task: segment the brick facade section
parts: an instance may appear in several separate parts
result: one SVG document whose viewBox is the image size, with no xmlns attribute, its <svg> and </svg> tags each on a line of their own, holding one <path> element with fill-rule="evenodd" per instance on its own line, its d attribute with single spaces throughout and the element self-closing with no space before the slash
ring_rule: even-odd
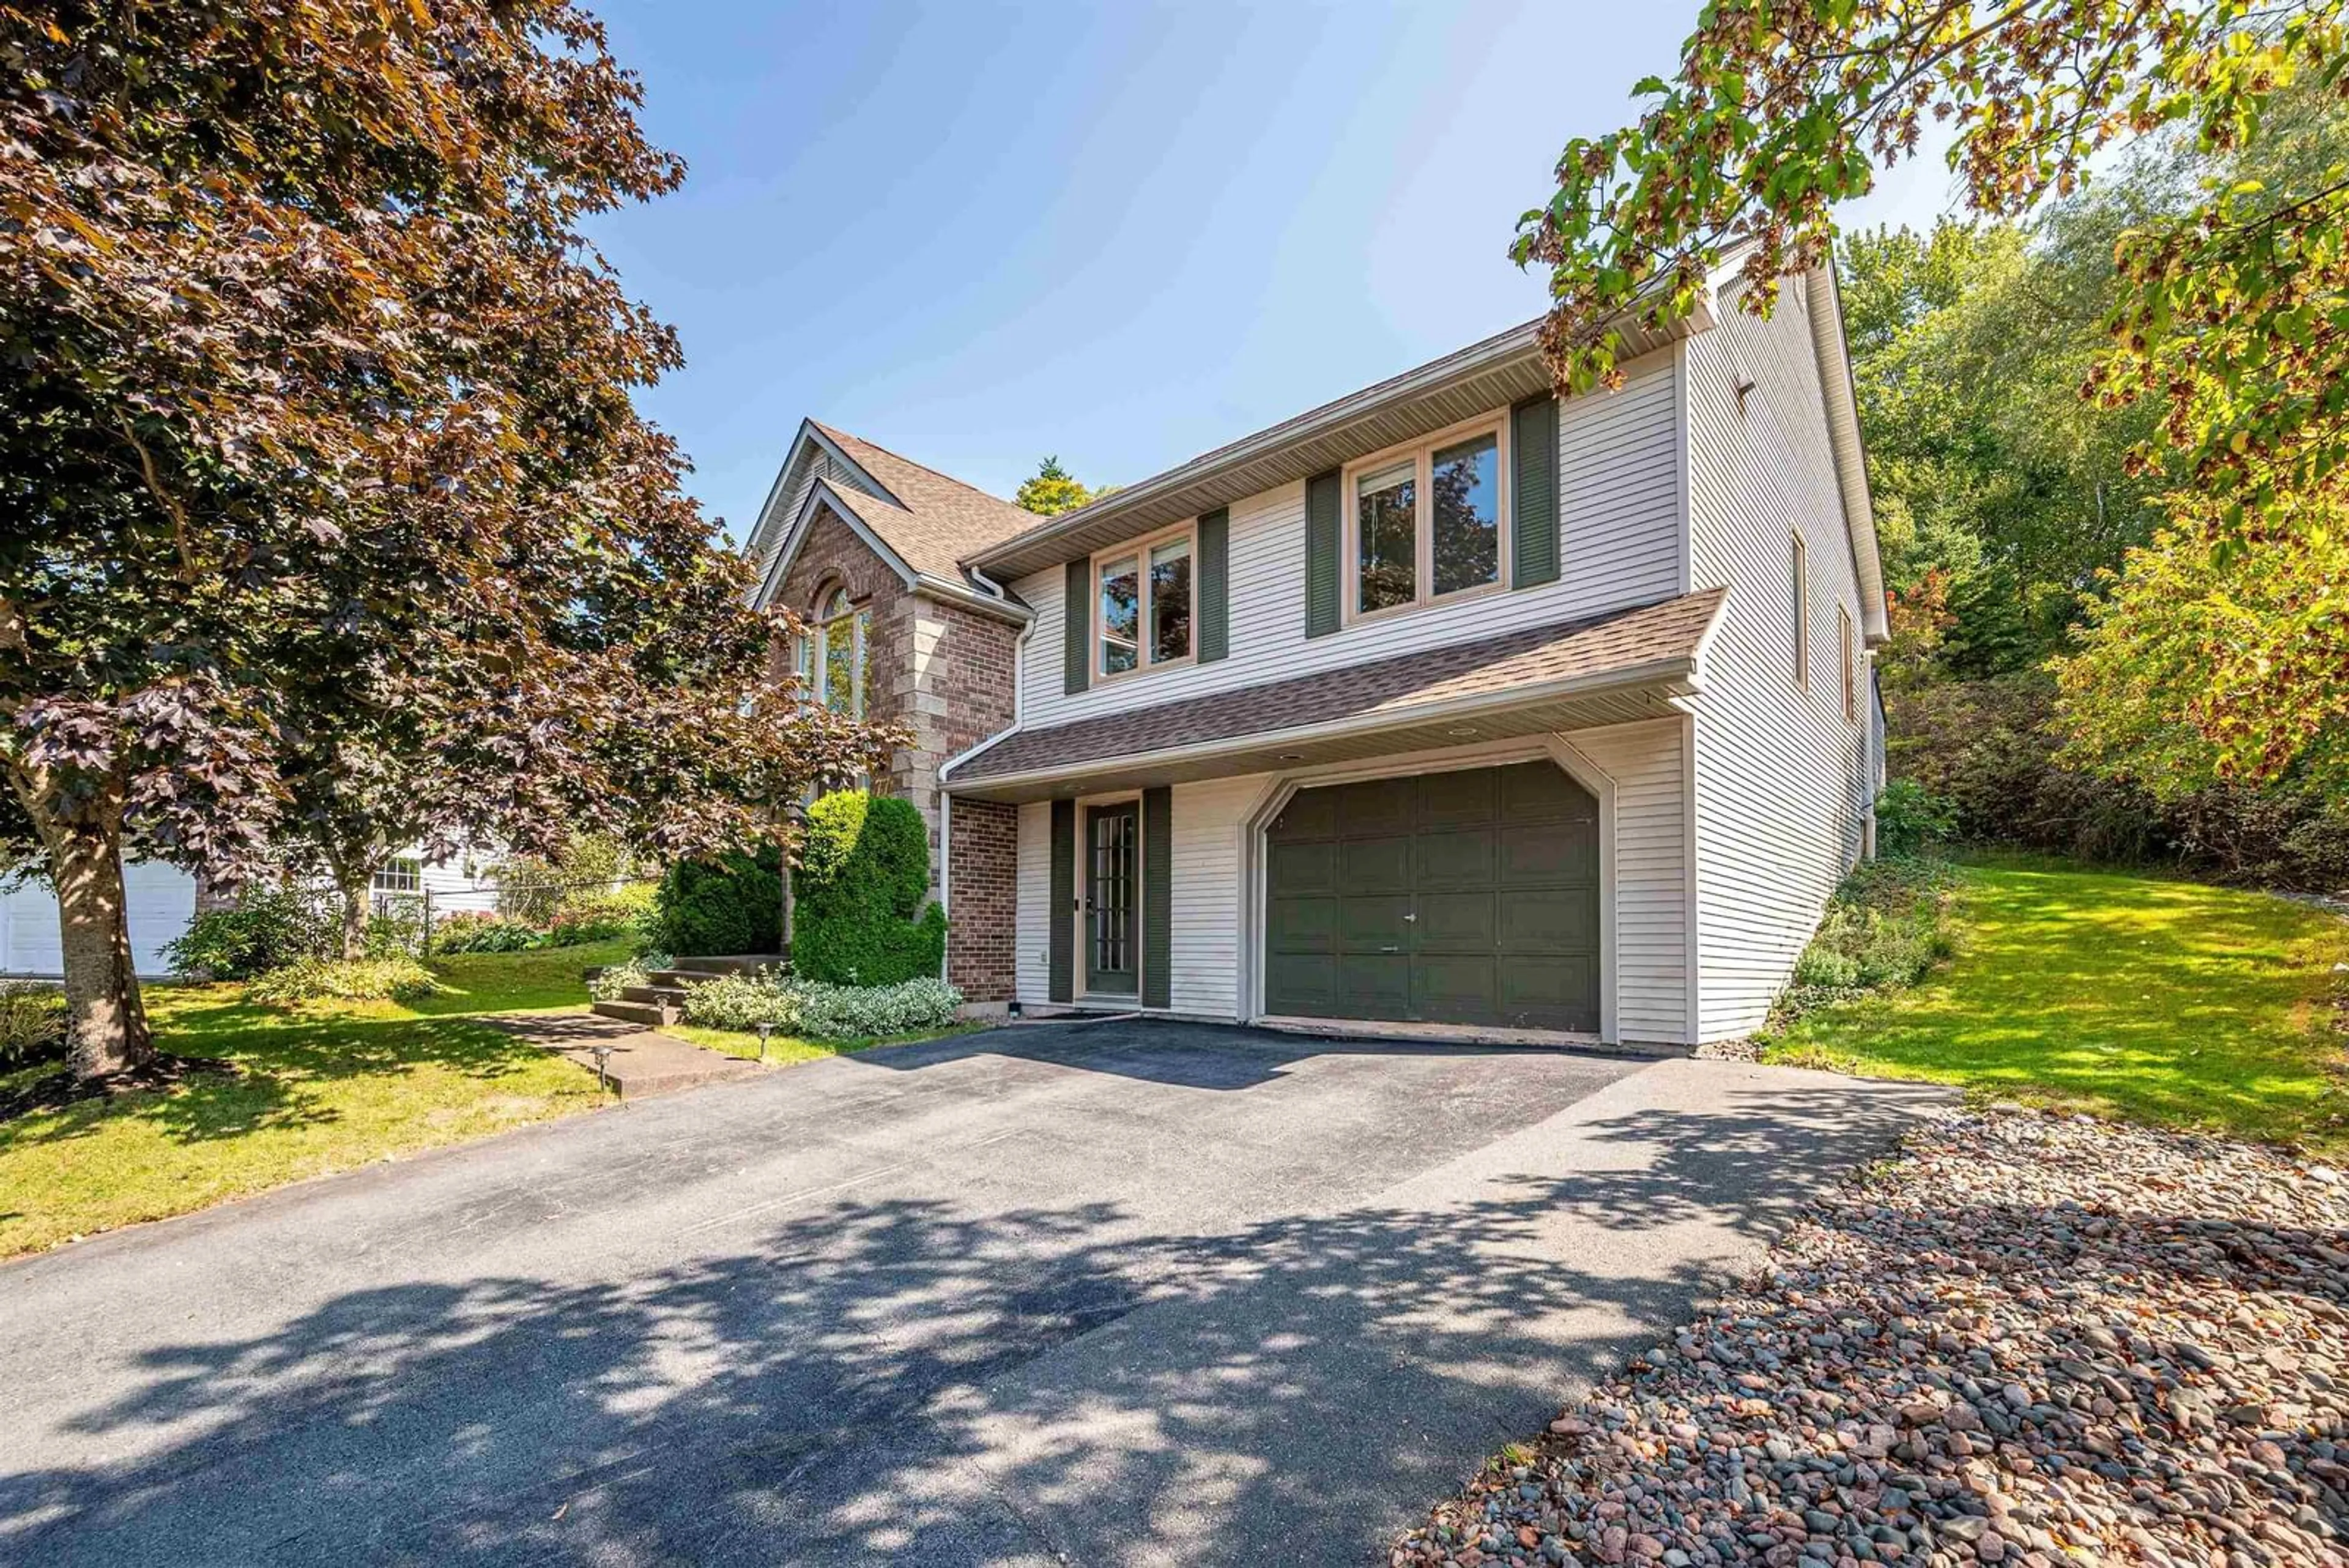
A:
<svg viewBox="0 0 2349 1568">
<path fill-rule="evenodd" d="M 1017 627 L 992 616 L 916 592 L 848 525 L 827 510 L 818 514 L 778 590 L 776 602 L 811 621 L 836 585 L 872 617 L 867 638 L 867 718 L 903 724 L 913 732 L 914 744 L 895 753 L 876 789 L 914 802 L 928 827 L 934 887 L 938 879 L 942 795 L 937 778 L 945 762 L 1012 723 Z M 955 813 L 948 961 L 948 975 L 972 1002 L 1006 1001 L 1011 994 L 1013 909 L 1010 873 L 1017 812 L 1002 826 L 993 806 L 966 805 Z M 1003 882 L 999 909 L 988 902 L 994 845 L 974 846 L 976 880 L 967 894 L 961 835 L 968 812 L 981 839 L 1002 833 Z M 778 650 L 778 666 L 788 670 L 788 650 Z"/>
<path fill-rule="evenodd" d="M 1003 803 L 960 800 L 952 804 L 950 894 L 954 914 L 949 931 L 947 970 L 949 981 L 962 991 L 968 1003 L 998 1004 L 1009 1002 L 1015 994 L 1018 806 Z"/>
</svg>

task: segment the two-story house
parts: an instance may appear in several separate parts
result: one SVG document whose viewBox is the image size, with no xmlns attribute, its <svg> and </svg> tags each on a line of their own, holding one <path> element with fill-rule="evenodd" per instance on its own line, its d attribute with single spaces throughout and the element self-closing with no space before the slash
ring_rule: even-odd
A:
<svg viewBox="0 0 2349 1568">
<path fill-rule="evenodd" d="M 1769 320 L 1742 311 L 1726 272 L 1709 308 L 1667 337 L 1633 333 L 1621 389 L 1557 400 L 1529 324 L 1288 421 L 962 556 L 965 581 L 1033 617 L 1019 641 L 1013 722 L 942 767 L 956 836 L 947 877 L 959 973 L 1009 971 L 1004 989 L 1031 1007 L 1102 1005 L 1234 1021 L 1341 1021 L 1549 1031 L 1677 1045 L 1743 1033 L 1760 1024 L 1839 877 L 1868 849 L 1879 762 L 1869 651 L 1886 634 L 1879 568 L 1834 276 L 1826 268 L 1790 278 Z M 1008 839 L 1013 894 L 1008 912 L 996 893 Z"/>
<path fill-rule="evenodd" d="M 1869 655 L 1886 630 L 1872 517 L 1832 271 L 1790 277 L 1768 321 L 1742 311 L 1726 271 L 1709 308 L 1661 337 L 1633 325 L 1620 389 L 1556 399 L 1531 323 L 1231 443 L 1060 517 L 1041 520 L 877 447 L 811 422 L 800 431 L 753 535 L 767 599 L 794 607 L 815 628 L 793 654 L 823 701 L 912 722 L 918 739 L 877 785 L 914 798 L 931 823 L 951 925 L 947 974 L 976 1004 L 1123 1008 L 1230 1021 L 1535 1031 L 1678 1045 L 1744 1033 L 1760 1023 L 1839 877 L 1869 848 L 1881 758 Z"/>
</svg>

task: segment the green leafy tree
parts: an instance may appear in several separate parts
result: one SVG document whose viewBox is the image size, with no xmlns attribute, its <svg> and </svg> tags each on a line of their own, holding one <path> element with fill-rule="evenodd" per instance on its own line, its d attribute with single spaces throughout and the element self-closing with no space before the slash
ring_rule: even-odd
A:
<svg viewBox="0 0 2349 1568">
<path fill-rule="evenodd" d="M 2338 801 L 2349 798 L 2349 682 L 2339 661 L 2349 615 L 2349 517 L 2333 515 L 2241 541 L 2220 519 L 2181 519 L 2107 580 L 2108 594 L 2095 605 L 2079 652 L 2058 662 L 2058 719 L 2070 737 L 2068 758 L 2131 780 L 2165 803 L 2221 784 L 2309 784 Z"/>
<path fill-rule="evenodd" d="M 2075 385 L 2095 410 L 2137 420 L 2118 461 L 2182 525 L 2127 559 L 2147 573 L 2162 548 L 2209 549 L 2213 571 L 2241 548 L 2322 552 L 2349 495 L 2349 161 L 2336 130 L 2347 40 L 2341 0 L 2178 5 L 2081 0 L 1911 5 L 1903 0 L 1713 0 L 1684 46 L 1677 76 L 1638 84 L 1651 101 L 1636 125 L 1565 148 L 1552 195 L 1521 219 L 1515 256 L 1548 268 L 1553 305 L 1542 337 L 1561 389 L 1618 383 L 1623 311 L 1659 329 L 1686 319 L 1733 262 L 1747 280 L 1744 307 L 1767 313 L 1787 272 L 1824 263 L 1837 233 L 1835 204 L 1871 190 L 1878 169 L 1913 154 L 1929 117 L 1954 127 L 1950 161 L 1971 208 L 1998 221 L 2038 214 L 2078 192 L 2095 156 L 2126 137 L 2159 137 L 2197 176 L 2185 187 L 2147 184 L 2148 202 L 2085 209 L 2086 226 L 2051 221 L 2046 243 L 2111 258 L 2097 343 L 2081 356 Z M 2118 427 L 2044 415 L 2065 393 L 2054 379 L 2022 387 L 2014 416 L 1984 424 L 1962 398 L 1931 431 L 1958 443 L 1940 455 L 1968 483 L 1984 474 L 1965 446 L 1987 439 L 2026 459 L 2007 496 L 1958 493 L 1961 506 L 2008 508 L 2007 549 L 1990 560 L 2022 571 L 2033 529 L 2051 553 L 2085 564 L 2151 534 L 2152 516 L 2050 482 L 2101 473 L 2031 437 L 2109 436 Z M 2226 682 L 2212 691 L 2135 685 L 2135 713 L 2106 732 L 2147 736 L 2187 723 L 2251 783 L 2278 778 L 2299 753 L 2238 740 L 2261 732 L 2261 713 L 2220 705 L 2253 686 Z M 2313 734 L 2349 674 L 2349 624 L 2323 619 L 2289 623 L 2321 640 L 2279 736 Z M 1860 302 L 1861 334 L 1899 327 L 1903 301 L 1931 301 L 1948 279 L 1930 254 Z M 2060 349 L 2065 300 L 2013 296 L 2023 354 Z M 1917 484 L 1898 485 L 1890 520 L 1921 541 L 1934 524 Z M 2068 273 L 2094 305 L 2094 267 Z M 2083 689 L 2069 711 L 2080 722 L 2096 693 Z M 2122 621 L 2162 647 L 2148 618 Z"/>
<path fill-rule="evenodd" d="M 601 26 L 565 0 L 266 0 L 141 7 L 23 0 L 0 13 L 0 301 L 11 369 L 0 381 L 0 458 L 14 506 L 0 554 L 0 859 L 42 869 L 57 889 L 77 1071 L 92 1078 L 140 1067 L 153 1052 L 127 943 L 121 867 L 125 850 L 222 873 L 252 868 L 286 844 L 357 869 L 408 837 L 491 836 L 528 854 L 573 830 L 616 832 L 669 854 L 771 833 L 794 782 L 855 768 L 893 739 L 843 724 L 762 677 L 772 624 L 746 608 L 749 573 L 681 492 L 682 456 L 635 410 L 631 394 L 678 363 L 675 336 L 630 300 L 580 231 L 584 219 L 674 188 L 682 166 L 640 133 L 637 82 L 608 56 Z"/>
<path fill-rule="evenodd" d="M 1056 456 L 1048 456 L 1040 464 L 1038 473 L 1022 483 L 1015 493 L 1014 501 L 1019 507 L 1040 515 L 1052 516 L 1080 507 L 1109 493 L 1091 491 L 1063 470 Z"/>
</svg>

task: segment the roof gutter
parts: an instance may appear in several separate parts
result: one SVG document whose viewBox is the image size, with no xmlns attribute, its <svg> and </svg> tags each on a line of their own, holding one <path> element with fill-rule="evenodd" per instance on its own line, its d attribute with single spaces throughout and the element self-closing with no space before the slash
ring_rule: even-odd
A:
<svg viewBox="0 0 2349 1568">
<path fill-rule="evenodd" d="M 1033 612 L 990 583 L 987 586 L 995 590 L 992 594 L 927 573 L 916 573 L 913 585 L 916 591 L 947 600 L 1024 628 L 1033 622 Z"/>
</svg>

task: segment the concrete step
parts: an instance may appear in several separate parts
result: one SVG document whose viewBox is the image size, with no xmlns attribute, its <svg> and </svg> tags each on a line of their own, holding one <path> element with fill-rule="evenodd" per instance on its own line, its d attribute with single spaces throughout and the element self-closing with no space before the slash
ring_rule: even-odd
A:
<svg viewBox="0 0 2349 1568">
<path fill-rule="evenodd" d="M 622 987 L 621 999 L 633 1002 L 661 1004 L 672 1007 L 682 1007 L 686 992 L 682 986 L 666 985 L 629 985 Z"/>
<path fill-rule="evenodd" d="M 678 970 L 694 972 L 700 975 L 752 973 L 771 970 L 788 972 L 789 963 L 784 955 L 774 953 L 754 953 L 724 955 L 678 955 L 673 960 Z"/>
<path fill-rule="evenodd" d="M 662 1003 L 635 1001 L 598 1001 L 592 1005 L 592 1012 L 600 1016 L 656 1028 L 676 1021 L 678 1011 Z"/>
<path fill-rule="evenodd" d="M 600 1067 L 608 1082 L 625 1100 L 761 1074 L 764 1069 L 757 1063 L 731 1057 L 638 1026 L 637 1019 L 574 1014 L 519 1014 L 488 1020 L 491 1024 L 543 1048 L 558 1052 L 592 1073 Z M 647 1004 L 615 1002 L 598 1004 L 595 1011 L 643 1007 Z"/>
<path fill-rule="evenodd" d="M 653 988 L 672 989 L 720 978 L 716 971 L 680 967 L 647 971 L 647 979 Z"/>
</svg>

